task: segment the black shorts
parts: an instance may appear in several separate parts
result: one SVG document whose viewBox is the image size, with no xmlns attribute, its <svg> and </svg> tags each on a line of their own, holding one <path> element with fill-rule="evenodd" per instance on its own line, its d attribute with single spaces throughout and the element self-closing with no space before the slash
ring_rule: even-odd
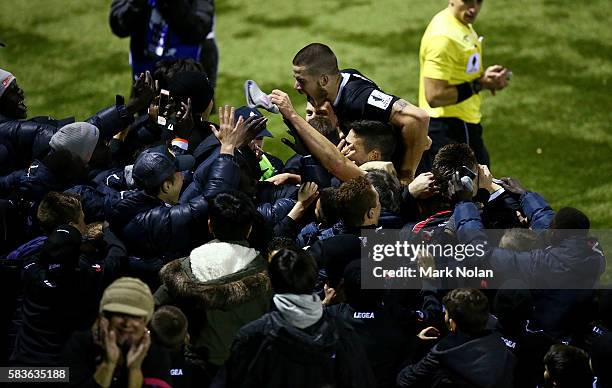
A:
<svg viewBox="0 0 612 388">
<path fill-rule="evenodd" d="M 464 143 L 468 144 L 475 154 L 478 163 L 490 166 L 489 154 L 482 138 L 483 129 L 480 124 L 467 123 L 457 118 L 431 118 L 430 120 L 428 133 L 432 141 L 431 149 L 424 153 L 418 168 L 416 174 L 430 171 L 435 156 L 441 147 L 447 144 L 456 143 Z"/>
</svg>

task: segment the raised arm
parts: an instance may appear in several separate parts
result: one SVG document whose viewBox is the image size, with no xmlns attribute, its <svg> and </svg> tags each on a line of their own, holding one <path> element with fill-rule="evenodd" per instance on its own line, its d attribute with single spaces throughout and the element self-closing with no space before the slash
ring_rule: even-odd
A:
<svg viewBox="0 0 612 388">
<path fill-rule="evenodd" d="M 429 115 L 423 110 L 413 105 L 402 99 L 394 102 L 390 118 L 390 124 L 396 128 L 399 128 L 404 146 L 405 152 L 402 158 L 401 168 L 398 172 L 400 180 L 405 183 L 409 183 L 414 179 L 414 175 L 422 156 L 423 152 L 431 147 L 431 140 L 428 136 Z"/>
<path fill-rule="evenodd" d="M 277 105 L 284 119 L 291 123 L 312 155 L 333 175 L 343 182 L 365 174 L 365 172 L 358 167 L 337 149 L 336 146 L 310 125 L 305 119 L 298 115 L 294 108 L 288 95 L 284 92 L 280 90 L 274 90 L 270 96 L 273 104 Z"/>
</svg>

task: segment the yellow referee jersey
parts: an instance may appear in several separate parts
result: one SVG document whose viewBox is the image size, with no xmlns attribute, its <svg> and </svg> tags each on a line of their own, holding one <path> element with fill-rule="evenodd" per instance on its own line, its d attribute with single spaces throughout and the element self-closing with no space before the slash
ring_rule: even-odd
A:
<svg viewBox="0 0 612 388">
<path fill-rule="evenodd" d="M 447 81 L 452 85 L 468 82 L 480 77 L 483 73 L 482 48 L 478 36 L 471 25 L 465 25 L 455 18 L 448 8 L 434 16 L 422 37 L 419 56 L 420 64 L 419 107 L 427 111 L 431 117 L 455 117 L 469 123 L 479 123 L 481 119 L 480 105 L 481 101 L 480 95 L 476 94 L 458 104 L 435 108 L 430 107 L 425 97 L 424 82 L 424 77 Z"/>
</svg>

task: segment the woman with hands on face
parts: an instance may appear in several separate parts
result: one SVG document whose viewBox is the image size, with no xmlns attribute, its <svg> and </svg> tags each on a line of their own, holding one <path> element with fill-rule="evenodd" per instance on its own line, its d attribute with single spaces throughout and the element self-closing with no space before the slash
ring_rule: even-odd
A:
<svg viewBox="0 0 612 388">
<path fill-rule="evenodd" d="M 70 367 L 69 386 L 129 387 L 134 388 L 150 385 L 169 386 L 171 380 L 169 360 L 163 348 L 152 343 L 147 325 L 151 318 L 154 308 L 153 297 L 148 286 L 139 279 L 124 277 L 118 279 L 106 288 L 100 303 L 100 314 L 91 331 L 74 333 L 64 349 L 62 364 Z"/>
</svg>

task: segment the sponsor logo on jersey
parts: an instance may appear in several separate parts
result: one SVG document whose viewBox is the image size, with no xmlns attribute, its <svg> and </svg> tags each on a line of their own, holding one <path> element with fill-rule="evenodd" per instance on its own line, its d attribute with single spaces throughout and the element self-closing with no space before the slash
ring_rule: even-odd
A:
<svg viewBox="0 0 612 388">
<path fill-rule="evenodd" d="M 375 318 L 374 313 L 375 312 L 354 312 L 353 317 L 355 319 L 373 319 Z"/>
<path fill-rule="evenodd" d="M 367 102 L 368 104 L 379 108 L 385 110 L 387 109 L 392 100 L 393 97 L 378 90 L 373 90 L 369 97 Z"/>
</svg>

